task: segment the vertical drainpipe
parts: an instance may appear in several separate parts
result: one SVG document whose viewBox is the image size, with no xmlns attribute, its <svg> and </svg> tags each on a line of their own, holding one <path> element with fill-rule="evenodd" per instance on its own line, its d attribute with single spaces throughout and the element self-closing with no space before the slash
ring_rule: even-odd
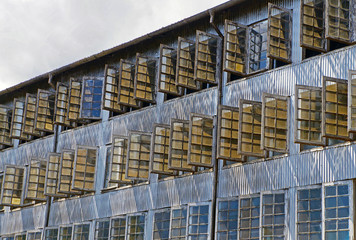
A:
<svg viewBox="0 0 356 240">
<path fill-rule="evenodd" d="M 210 234 L 211 238 L 209 239 L 214 240 L 215 238 L 215 233 L 216 225 L 215 227 L 216 212 L 217 198 L 217 194 L 219 167 L 219 160 L 217 159 L 217 155 L 216 155 L 214 160 L 213 175 L 213 187 L 212 194 L 213 192 L 212 201 L 212 212 L 210 222 L 211 220 L 211 229 Z M 217 63 L 217 70 L 220 66 L 220 75 L 218 78 L 218 89 L 217 104 L 216 108 L 218 109 L 218 104 L 219 106 L 222 102 L 223 93 L 222 95 L 223 73 L 223 68 L 222 57 L 223 53 L 221 52 L 221 57 L 222 58 L 218 59 L 222 61 Z M 210 23 L 222 40 L 222 47 L 224 40 L 224 36 L 214 22 L 214 12 L 211 10 L 209 10 L 210 18 Z M 216 126 L 215 129 L 215 136 L 217 136 L 218 126 Z M 216 123 L 218 122 L 218 115 L 220 114 L 217 114 Z M 215 151 L 217 151 L 217 148 L 215 148 Z M 223 50 L 223 47 L 220 49 Z"/>
</svg>

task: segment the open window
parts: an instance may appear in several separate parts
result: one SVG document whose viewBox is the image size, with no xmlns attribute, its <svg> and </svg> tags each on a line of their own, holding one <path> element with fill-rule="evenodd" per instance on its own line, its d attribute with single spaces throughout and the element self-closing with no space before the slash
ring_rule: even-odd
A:
<svg viewBox="0 0 356 240">
<path fill-rule="evenodd" d="M 68 85 L 64 83 L 58 82 L 57 85 L 56 91 L 55 110 L 55 116 L 54 120 L 55 124 L 61 125 L 67 127 L 71 127 L 75 126 L 67 117 L 68 111 L 67 113 L 69 94 L 69 87 Z"/>
<path fill-rule="evenodd" d="M 137 53 L 136 56 L 135 72 L 134 87 L 134 98 L 141 101 L 151 103 L 155 103 L 156 101 L 155 96 L 156 98 L 156 59 L 145 56 L 141 54 Z"/>
<path fill-rule="evenodd" d="M 126 111 L 126 108 L 118 103 L 118 73 L 117 69 L 113 66 L 107 65 L 105 65 L 105 76 L 103 100 L 103 109 L 106 110 L 119 113 L 122 113 Z"/>
<path fill-rule="evenodd" d="M 12 139 L 10 137 L 11 123 L 12 113 L 12 109 L 6 106 L 2 105 L 0 105 L 0 145 L 11 146 L 13 145 Z"/>
<path fill-rule="evenodd" d="M 249 73 L 255 73 L 263 71 L 269 69 L 270 64 L 270 60 L 267 56 L 267 47 L 268 25 L 268 21 L 267 19 L 260 22 L 252 24 L 250 27 L 249 34 Z"/>
<path fill-rule="evenodd" d="M 126 167 L 126 178 L 134 180 L 149 180 L 149 168 L 150 154 L 151 134 L 149 133 L 131 131 L 129 134 L 128 151 L 128 157 Z"/>
<path fill-rule="evenodd" d="M 1 191 L 1 201 L 0 205 L 8 206 L 17 207 L 21 206 L 23 201 L 23 189 L 25 173 L 25 169 L 26 168 L 17 166 L 11 165 L 5 165 L 5 169 L 3 177 L 3 183 Z"/>
<path fill-rule="evenodd" d="M 113 136 L 112 139 L 111 160 L 109 178 L 109 182 L 123 184 L 131 184 L 133 180 L 127 179 L 125 174 L 126 172 L 127 154 L 128 142 L 128 138 L 123 136 Z"/>
<path fill-rule="evenodd" d="M 81 122 L 80 117 L 81 96 L 82 82 L 82 81 L 78 79 L 71 78 L 70 80 L 69 91 L 69 99 L 67 113 L 67 119 L 70 121 L 77 122 Z"/>
<path fill-rule="evenodd" d="M 46 201 L 46 197 L 44 194 L 45 179 L 46 175 L 47 161 L 44 160 L 32 159 L 28 169 L 27 182 L 27 184 L 25 194 L 25 199 L 28 200 L 42 201 Z"/>
<path fill-rule="evenodd" d="M 67 195 L 63 194 L 60 194 L 58 191 L 60 167 L 61 158 L 61 154 L 59 153 L 49 153 L 48 161 L 47 165 L 45 182 L 45 186 L 44 193 L 46 196 L 57 197 L 64 197 Z"/>
<path fill-rule="evenodd" d="M 112 161 L 112 157 L 111 150 L 112 152 L 112 147 L 113 146 L 110 145 L 106 146 L 105 167 L 104 182 L 102 191 L 110 190 L 114 189 L 118 187 L 118 184 L 116 183 L 110 182 L 110 166 Z"/>
<path fill-rule="evenodd" d="M 74 168 L 75 155 L 75 151 L 73 150 L 63 150 L 61 154 L 61 159 L 59 173 L 58 188 L 58 192 L 70 195 L 77 195 L 81 194 L 81 191 L 73 190 L 72 187 L 72 179 Z"/>
<path fill-rule="evenodd" d="M 11 124 L 10 137 L 15 139 L 26 140 L 24 141 L 30 140 L 30 136 L 24 133 L 23 130 L 24 126 L 23 121 L 24 116 L 25 102 L 15 98 L 13 103 L 12 120 Z"/>
<path fill-rule="evenodd" d="M 354 70 L 349 70 L 348 87 L 348 131 L 352 132 L 356 132 L 356 71 Z"/>
<path fill-rule="evenodd" d="M 41 89 L 38 89 L 37 96 L 36 111 L 35 126 L 35 130 L 37 130 L 52 133 L 54 132 L 54 112 L 55 98 L 55 94 L 52 92 Z"/>
<path fill-rule="evenodd" d="M 30 135 L 39 137 L 43 135 L 44 134 L 40 131 L 35 129 L 36 108 L 37 104 L 37 97 L 35 94 L 31 94 L 27 93 L 26 96 L 25 106 L 24 113 L 24 117 L 23 124 L 24 124 L 23 128 L 23 132 Z"/>
<path fill-rule="evenodd" d="M 326 24 L 326 38 L 332 40 L 343 43 L 350 43 L 351 37 L 351 20 L 352 14 L 349 7 L 353 4 L 352 0 L 326 0 L 326 16 L 325 20 Z"/>
<path fill-rule="evenodd" d="M 103 80 L 98 78 L 92 77 L 83 77 L 82 97 L 81 98 L 80 118 L 83 119 L 87 119 L 96 120 L 101 119 L 102 93 L 103 95 Z"/>
</svg>

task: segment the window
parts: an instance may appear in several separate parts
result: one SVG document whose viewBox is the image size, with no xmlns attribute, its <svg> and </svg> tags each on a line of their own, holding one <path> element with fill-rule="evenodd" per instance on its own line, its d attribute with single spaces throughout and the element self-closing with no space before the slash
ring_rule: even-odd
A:
<svg viewBox="0 0 356 240">
<path fill-rule="evenodd" d="M 170 135 L 169 154 L 169 168 L 174 170 L 194 172 L 195 168 L 194 166 L 188 164 L 188 153 L 189 131 L 189 121 L 187 120 L 171 119 Z"/>
<path fill-rule="evenodd" d="M 198 205 L 196 206 L 189 206 L 189 211 L 188 232 L 188 238 L 189 240 L 198 239 L 209 239 L 209 205 Z"/>
<path fill-rule="evenodd" d="M 23 185 L 24 177 L 24 173 L 25 169 L 22 167 L 15 166 L 9 165 L 5 165 L 5 169 L 3 179 L 4 177 L 3 184 L 1 194 L 1 203 L 0 205 L 9 206 L 20 206 L 22 203 Z"/>
<path fill-rule="evenodd" d="M 348 140 L 349 136 L 347 129 L 347 94 L 348 96 L 347 80 L 345 80 L 327 77 L 323 76 L 323 90 L 322 101 L 323 105 L 322 118 L 322 135 L 329 138 L 343 139 Z"/>
<path fill-rule="evenodd" d="M 91 147 L 77 146 L 74 167 L 72 185 L 72 190 L 89 191 L 95 191 L 95 175 L 96 169 L 97 147 Z"/>
<path fill-rule="evenodd" d="M 47 161 L 43 160 L 32 159 L 29 167 L 27 181 L 27 190 L 25 195 L 25 199 L 29 200 L 46 201 L 46 198 L 44 194 L 45 177 L 46 175 Z"/>
<path fill-rule="evenodd" d="M 45 240 L 57 240 L 58 238 L 58 228 L 49 228 L 48 230 L 48 227 L 45 231 Z"/>
<path fill-rule="evenodd" d="M 263 93 L 262 97 L 263 101 L 262 106 L 262 141 L 261 146 L 266 150 L 274 151 L 278 152 L 287 153 L 289 148 L 289 123 L 288 119 L 289 113 L 289 97 L 264 93 Z"/>
<path fill-rule="evenodd" d="M 216 239 L 220 240 L 233 239 L 237 239 L 238 229 L 238 200 L 236 199 L 232 199 L 228 200 L 219 200 L 218 205 L 217 226 L 217 237 Z"/>
<path fill-rule="evenodd" d="M 240 200 L 240 213 L 239 230 L 240 228 L 239 234 L 239 238 L 240 240 L 247 239 L 251 240 L 252 239 L 259 239 L 260 216 L 260 196 L 251 196 L 253 195 L 246 197 L 242 197 Z"/>
<path fill-rule="evenodd" d="M 218 52 L 221 47 L 221 40 L 218 36 L 197 30 L 196 35 L 196 53 L 194 73 L 195 79 L 202 82 L 213 84 L 217 84 L 217 72 Z"/>
<path fill-rule="evenodd" d="M 256 23 L 250 26 L 249 37 L 249 73 L 253 73 L 268 69 L 269 67 L 269 60 L 267 57 L 267 35 L 268 21 L 266 18 L 266 20 Z"/>
<path fill-rule="evenodd" d="M 61 125 L 66 127 L 70 127 L 73 126 L 67 117 L 68 100 L 69 92 L 69 86 L 63 83 L 59 82 L 57 84 L 56 94 L 55 109 L 55 118 L 54 120 L 55 124 Z"/>
<path fill-rule="evenodd" d="M 2 189 L 3 187 L 3 183 L 4 175 L 1 171 L 0 176 L 0 196 L 1 194 Z M 4 211 L 4 206 L 0 205 L 0 212 L 3 211 Z"/>
<path fill-rule="evenodd" d="M 195 80 L 194 78 L 195 60 L 195 42 L 190 40 L 179 37 L 178 40 L 177 61 L 176 80 L 176 84 L 179 86 L 190 89 L 195 90 L 200 90 L 201 88 L 201 84 L 200 82 Z"/>
<path fill-rule="evenodd" d="M 112 157 L 111 150 L 112 152 L 112 147 L 110 146 L 108 146 L 106 150 L 106 161 L 105 166 L 104 183 L 104 189 L 110 189 L 118 187 L 118 184 L 116 183 L 110 182 L 110 165 Z"/>
<path fill-rule="evenodd" d="M 170 220 L 170 216 L 171 212 L 170 208 L 162 210 L 161 210 L 154 213 L 154 224 L 153 235 L 153 239 L 162 240 L 168 240 L 169 238 Z"/>
<path fill-rule="evenodd" d="M 6 236 L 2 236 L 2 240 L 14 240 L 14 235 L 8 235 Z"/>
<path fill-rule="evenodd" d="M 350 41 L 350 34 L 351 36 L 350 27 L 351 23 L 350 22 L 350 15 L 352 15 L 350 11 L 350 0 L 326 0 L 326 37 L 332 40 L 349 43 Z"/>
<path fill-rule="evenodd" d="M 142 101 L 151 103 L 155 103 L 155 87 L 156 65 L 156 60 L 152 58 L 147 57 L 137 53 L 136 58 L 135 72 L 134 91 L 134 98 Z"/>
<path fill-rule="evenodd" d="M 137 100 L 136 99 L 134 93 L 134 86 L 135 68 L 135 64 L 132 63 L 128 61 L 121 59 L 120 62 L 119 74 L 118 93 L 118 104 L 130 107 L 137 108 L 141 107 L 142 103 Z"/>
<path fill-rule="evenodd" d="M 73 150 L 63 150 L 61 156 L 58 185 L 58 192 L 60 193 L 69 194 L 73 194 L 73 195 L 77 194 L 81 194 L 81 192 L 72 189 L 72 179 L 74 164 L 75 155 L 75 151 Z"/>
<path fill-rule="evenodd" d="M 188 164 L 197 166 L 208 167 L 212 167 L 214 163 L 212 162 L 213 156 L 213 146 L 214 118 L 211 116 L 193 113 L 190 116 L 189 138 L 188 157 Z"/>
<path fill-rule="evenodd" d="M 137 240 L 144 239 L 145 221 L 145 214 L 139 214 L 141 215 L 136 215 L 128 216 L 128 226 L 127 239 L 133 240 Z"/>
<path fill-rule="evenodd" d="M 37 97 L 36 95 L 27 93 L 26 95 L 26 99 L 24 111 L 23 129 L 23 133 L 31 135 L 40 137 L 42 134 L 40 131 L 36 130 L 35 129 L 35 119 L 36 113 Z"/>
<path fill-rule="evenodd" d="M 119 104 L 118 103 L 118 85 L 117 70 L 114 66 L 105 65 L 105 75 L 104 92 L 103 109 L 106 110 L 121 113 L 125 112 L 126 108 Z"/>
<path fill-rule="evenodd" d="M 101 112 L 103 84 L 103 80 L 101 79 L 90 77 L 83 77 L 83 85 L 81 103 L 80 114 L 80 118 L 85 119 L 100 119 L 101 117 Z"/>
<path fill-rule="evenodd" d="M 169 169 L 168 164 L 169 139 L 170 131 L 170 125 L 160 124 L 154 124 L 153 129 L 152 145 L 151 156 L 151 172 L 153 173 L 165 175 L 177 175 L 177 172 L 173 170 Z"/>
<path fill-rule="evenodd" d="M 51 92 L 40 89 L 38 89 L 37 96 L 36 114 L 35 125 L 35 130 L 36 130 L 53 133 L 54 131 L 54 112 L 55 98 L 55 94 Z"/>
<path fill-rule="evenodd" d="M 296 86 L 295 101 L 295 138 L 295 142 L 303 144 L 318 145 L 325 146 L 325 140 L 322 136 L 321 130 L 322 128 L 322 88 L 298 85 Z"/>
<path fill-rule="evenodd" d="M 20 234 L 16 234 L 15 236 L 15 240 L 26 240 L 26 233 L 22 233 Z"/>
<path fill-rule="evenodd" d="M 349 70 L 348 87 L 348 131 L 355 132 L 356 132 L 356 71 Z"/>
<path fill-rule="evenodd" d="M 59 197 L 65 197 L 66 195 L 58 193 L 59 173 L 60 168 L 61 154 L 57 153 L 49 153 L 47 168 L 46 173 L 45 186 L 44 193 L 46 196 Z"/>
<path fill-rule="evenodd" d="M 70 79 L 69 98 L 67 113 L 67 116 L 68 120 L 75 122 L 80 122 L 79 118 L 80 113 L 81 99 L 81 93 L 82 83 L 81 81 L 77 79 L 72 78 Z"/>
<path fill-rule="evenodd" d="M 42 235 L 41 231 L 36 231 L 34 232 L 30 231 L 32 232 L 27 232 L 27 240 L 40 240 L 42 239 Z"/>
<path fill-rule="evenodd" d="M 12 112 L 11 108 L 9 108 L 3 105 L 0 105 L 0 144 L 8 146 L 12 146 L 13 145 L 12 140 L 10 137 L 11 122 Z"/>
<path fill-rule="evenodd" d="M 236 74 L 242 75 L 246 75 L 247 71 L 246 67 L 247 57 L 247 39 L 248 27 L 225 19 L 224 40 L 224 71 L 230 72 Z"/>
<path fill-rule="evenodd" d="M 170 239 L 173 240 L 185 240 L 186 238 L 187 217 L 187 208 L 186 206 L 182 206 L 182 207 L 176 209 L 172 209 L 172 211 L 171 235 Z"/>
<path fill-rule="evenodd" d="M 238 144 L 238 152 L 244 155 L 259 157 L 264 157 L 264 152 L 261 148 L 261 129 L 262 107 L 262 103 L 248 100 L 240 99 L 240 109 L 239 128 L 238 137 L 239 135 Z"/>
<path fill-rule="evenodd" d="M 90 224 L 81 224 L 79 225 L 74 225 L 73 240 L 88 240 L 89 238 L 90 228 Z"/>
<path fill-rule="evenodd" d="M 62 226 L 61 228 L 60 226 L 59 235 L 59 240 L 71 240 L 72 236 L 72 226 Z"/>
<path fill-rule="evenodd" d="M 12 118 L 10 134 L 10 137 L 16 139 L 25 140 L 25 141 L 30 139 L 30 136 L 26 134 L 23 133 L 23 127 L 24 129 L 23 120 L 24 114 L 25 102 L 15 98 L 14 101 L 13 105 Z"/>
<path fill-rule="evenodd" d="M 125 240 L 126 226 L 126 217 L 118 217 L 120 218 L 115 218 L 111 220 L 111 226 L 110 239 L 113 240 Z"/>
<path fill-rule="evenodd" d="M 110 220 L 100 220 L 95 222 L 95 232 L 94 239 L 97 240 L 105 240 L 109 239 L 109 234 Z"/>
<path fill-rule="evenodd" d="M 112 141 L 112 146 L 111 155 L 112 153 L 110 168 L 110 178 L 109 182 L 125 184 L 129 184 L 132 183 L 132 180 L 126 178 L 125 173 L 126 173 L 127 153 L 128 142 L 128 138 L 123 136 L 113 136 Z"/>
<path fill-rule="evenodd" d="M 159 86 L 158 91 L 169 94 L 180 96 L 183 94 L 183 89 L 180 87 L 176 85 L 176 76 L 177 50 L 168 46 L 161 44 L 160 47 L 160 51 L 159 74 Z"/>
<path fill-rule="evenodd" d="M 262 199 L 262 235 L 263 239 L 285 239 L 285 219 L 286 213 L 285 206 L 286 208 L 285 199 L 285 193 L 272 193 L 270 194 L 263 194 Z"/>
</svg>

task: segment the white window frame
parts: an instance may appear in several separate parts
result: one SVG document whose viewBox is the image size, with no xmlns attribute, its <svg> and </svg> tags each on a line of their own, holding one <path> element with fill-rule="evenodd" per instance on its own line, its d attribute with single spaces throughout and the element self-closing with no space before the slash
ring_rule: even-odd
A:
<svg viewBox="0 0 356 240">
<path fill-rule="evenodd" d="M 207 205 L 209 209 L 208 218 L 208 225 L 207 236 L 207 240 L 209 240 L 211 239 L 211 235 L 210 237 L 212 222 L 211 223 L 212 210 L 212 206 L 211 202 L 201 202 L 197 203 L 189 203 L 187 207 L 187 211 L 186 232 L 186 239 L 189 240 L 189 225 L 190 211 L 190 207 L 202 206 Z"/>
<path fill-rule="evenodd" d="M 26 240 L 30 239 L 28 238 L 29 234 L 33 234 L 40 233 L 40 240 L 44 239 L 43 238 L 43 233 L 42 229 L 38 229 L 40 230 L 35 230 L 27 231 L 26 236 Z"/>
<path fill-rule="evenodd" d="M 43 239 L 46 240 L 47 240 L 46 235 L 47 230 L 53 230 L 57 229 L 57 235 L 56 239 L 58 240 L 59 238 L 59 227 L 46 227 L 43 232 Z"/>
<path fill-rule="evenodd" d="M 72 224 L 68 224 L 66 225 L 59 225 L 58 230 L 58 235 L 57 239 L 60 240 L 61 235 L 60 232 L 62 228 L 71 227 L 72 227 L 71 236 L 71 240 L 73 236 L 73 232 L 74 228 Z"/>
<path fill-rule="evenodd" d="M 71 239 L 74 240 L 75 228 L 77 226 L 85 225 L 89 225 L 89 227 L 88 240 L 91 240 L 92 238 L 93 230 L 92 230 L 93 228 L 92 223 L 94 222 L 90 222 L 84 221 L 85 222 L 78 223 L 74 223 L 72 227 L 72 234 Z M 59 235 L 59 231 L 58 229 L 58 233 Z"/>
<path fill-rule="evenodd" d="M 143 239 L 147 239 L 146 238 L 148 234 L 147 231 L 147 227 L 148 221 L 147 223 L 148 217 L 148 213 L 146 212 L 136 212 L 138 213 L 134 213 L 128 214 L 126 216 L 126 224 L 125 235 L 125 239 L 129 239 L 129 218 L 133 216 L 144 216 L 145 220 L 144 221 L 144 230 Z"/>
<path fill-rule="evenodd" d="M 236 221 L 237 223 L 237 230 L 236 235 L 237 233 L 237 240 L 239 236 L 239 220 L 240 206 L 240 202 L 239 197 L 235 196 L 236 197 L 218 198 L 217 197 L 216 206 L 216 215 L 214 220 L 215 222 L 215 229 L 214 236 L 215 234 L 215 239 L 218 239 L 218 235 L 219 211 L 219 203 L 225 201 L 237 201 L 238 203 L 238 210 L 237 208 L 238 213 Z"/>
<path fill-rule="evenodd" d="M 117 219 L 125 219 L 125 234 L 124 234 L 125 236 L 124 237 L 126 238 L 127 227 L 127 223 L 128 219 L 126 215 L 120 215 L 112 217 L 110 219 L 109 237 L 109 240 L 113 239 L 112 238 L 112 234 L 111 234 L 113 226 L 113 221 Z"/>
<path fill-rule="evenodd" d="M 101 219 L 96 219 L 93 223 L 93 239 L 96 240 L 98 239 L 96 237 L 95 239 L 96 233 L 96 226 L 98 222 L 103 222 L 107 221 L 109 222 L 109 226 L 108 231 L 109 229 L 108 236 L 108 240 L 110 240 L 111 228 L 111 219 L 109 218 L 99 218 Z"/>
</svg>

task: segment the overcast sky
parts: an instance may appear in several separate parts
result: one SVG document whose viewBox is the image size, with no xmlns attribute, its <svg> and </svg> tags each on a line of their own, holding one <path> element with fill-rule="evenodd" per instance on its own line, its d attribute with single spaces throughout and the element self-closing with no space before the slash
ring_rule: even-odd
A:
<svg viewBox="0 0 356 240">
<path fill-rule="evenodd" d="M 225 2 L 227 0 L 0 0 L 0 90 L 4 89 L 39 75 L 99 52 L 113 47 L 178 21 Z"/>
</svg>

